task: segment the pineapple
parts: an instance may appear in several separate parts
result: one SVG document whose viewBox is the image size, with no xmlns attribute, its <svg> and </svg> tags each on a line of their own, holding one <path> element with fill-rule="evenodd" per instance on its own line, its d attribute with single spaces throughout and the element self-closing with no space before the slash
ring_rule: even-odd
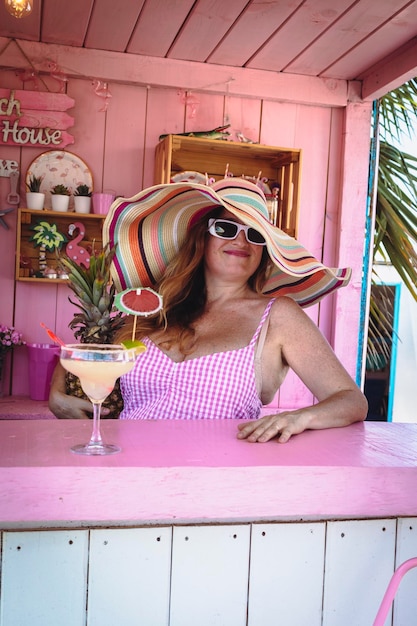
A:
<svg viewBox="0 0 417 626">
<path fill-rule="evenodd" d="M 90 257 L 89 269 L 84 269 L 64 253 L 58 253 L 58 262 L 60 269 L 68 275 L 69 286 L 79 301 L 75 303 L 69 296 L 69 301 L 79 309 L 69 324 L 70 328 L 74 331 L 74 336 L 82 343 L 113 343 L 116 332 L 120 330 L 124 324 L 124 317 L 122 312 L 114 313 L 114 306 L 115 288 L 111 281 L 110 266 L 116 250 L 107 246 L 98 252 L 93 252 Z M 117 418 L 123 406 L 118 380 L 114 389 L 102 405 L 110 409 L 108 417 Z M 66 371 L 66 388 L 67 394 L 86 398 L 77 377 Z"/>
</svg>

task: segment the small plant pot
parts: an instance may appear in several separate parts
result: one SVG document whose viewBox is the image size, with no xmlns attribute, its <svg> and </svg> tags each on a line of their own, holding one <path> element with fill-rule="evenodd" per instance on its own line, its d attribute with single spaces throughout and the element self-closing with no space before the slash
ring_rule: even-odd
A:
<svg viewBox="0 0 417 626">
<path fill-rule="evenodd" d="M 90 213 L 91 205 L 91 197 L 87 196 L 74 196 L 74 208 L 76 213 L 85 214 Z"/>
<path fill-rule="evenodd" d="M 93 213 L 98 214 L 107 215 L 111 205 L 115 198 L 115 193 L 99 193 L 97 192 L 93 194 Z"/>
<path fill-rule="evenodd" d="M 45 194 L 41 192 L 26 192 L 26 204 L 28 209 L 35 210 L 43 210 L 44 206 Z"/>
<path fill-rule="evenodd" d="M 52 210 L 58 212 L 67 212 L 69 208 L 69 204 L 70 196 L 66 195 L 55 194 L 51 194 Z"/>
</svg>

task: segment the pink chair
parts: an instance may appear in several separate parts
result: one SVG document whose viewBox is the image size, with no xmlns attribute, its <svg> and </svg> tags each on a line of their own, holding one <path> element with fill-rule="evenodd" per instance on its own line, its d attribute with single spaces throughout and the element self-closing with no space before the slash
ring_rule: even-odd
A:
<svg viewBox="0 0 417 626">
<path fill-rule="evenodd" d="M 391 606 L 400 583 L 404 575 L 411 569 L 417 567 L 417 557 L 415 557 L 407 560 L 400 565 L 395 571 L 389 583 L 374 622 L 372 626 L 384 626 L 389 610 Z"/>
</svg>

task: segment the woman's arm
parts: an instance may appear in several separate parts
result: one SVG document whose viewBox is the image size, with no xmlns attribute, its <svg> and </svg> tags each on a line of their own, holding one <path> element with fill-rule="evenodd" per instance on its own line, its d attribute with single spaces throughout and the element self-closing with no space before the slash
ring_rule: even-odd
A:
<svg viewBox="0 0 417 626">
<path fill-rule="evenodd" d="M 65 377 L 65 370 L 58 361 L 52 377 L 49 399 L 49 408 L 57 418 L 68 419 L 85 419 L 89 417 L 88 414 L 92 412 L 92 404 L 87 400 L 66 394 Z"/>
<path fill-rule="evenodd" d="M 265 357 L 268 366 L 271 362 L 271 352 L 281 350 L 282 359 L 288 364 L 318 400 L 317 404 L 293 411 L 284 411 L 278 414 L 265 416 L 255 421 L 239 423 L 238 438 L 262 442 L 278 437 L 279 442 L 286 443 L 292 435 L 298 434 L 307 429 L 320 429 L 345 426 L 365 419 L 367 414 L 367 400 L 338 359 L 317 327 L 297 304 L 288 298 L 279 298 L 271 311 L 271 321 L 267 339 Z"/>
</svg>

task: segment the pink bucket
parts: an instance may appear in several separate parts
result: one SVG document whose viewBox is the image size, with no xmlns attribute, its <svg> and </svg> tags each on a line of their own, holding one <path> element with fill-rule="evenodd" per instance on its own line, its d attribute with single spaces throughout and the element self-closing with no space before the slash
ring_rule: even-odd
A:
<svg viewBox="0 0 417 626">
<path fill-rule="evenodd" d="M 96 214 L 100 214 L 105 215 L 108 213 L 109 209 L 115 198 L 115 194 L 110 192 L 106 193 L 106 192 L 101 193 L 93 193 L 92 197 L 93 211 Z"/>
<path fill-rule="evenodd" d="M 33 400 L 48 400 L 49 396 L 52 376 L 59 357 L 60 351 L 60 347 L 52 344 L 32 343 L 27 344 L 29 359 L 29 380 L 30 398 Z"/>
</svg>

